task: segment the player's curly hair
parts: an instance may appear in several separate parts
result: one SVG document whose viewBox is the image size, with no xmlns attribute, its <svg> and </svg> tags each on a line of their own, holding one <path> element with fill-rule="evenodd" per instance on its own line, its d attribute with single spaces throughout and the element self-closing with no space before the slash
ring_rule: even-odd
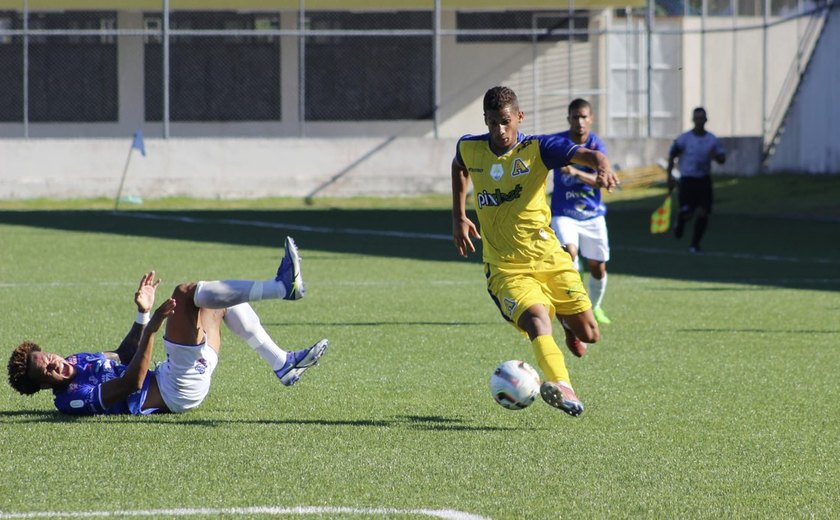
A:
<svg viewBox="0 0 840 520">
<path fill-rule="evenodd" d="M 13 351 L 8 363 L 8 379 L 10 386 L 20 393 L 26 395 L 31 395 L 37 392 L 41 389 L 39 384 L 31 379 L 28 374 L 30 355 L 33 352 L 38 352 L 42 350 L 37 344 L 29 341 L 24 341 Z"/>
<path fill-rule="evenodd" d="M 485 94 L 483 101 L 483 108 L 486 114 L 487 110 L 500 110 L 507 106 L 511 107 L 512 111 L 518 112 L 519 110 L 518 98 L 514 91 L 508 87 L 501 86 L 497 86 L 488 90 Z"/>
</svg>

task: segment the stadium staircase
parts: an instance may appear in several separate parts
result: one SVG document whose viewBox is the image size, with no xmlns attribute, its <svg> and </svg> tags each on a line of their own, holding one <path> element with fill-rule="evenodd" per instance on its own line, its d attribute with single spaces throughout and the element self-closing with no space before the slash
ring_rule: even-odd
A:
<svg viewBox="0 0 840 520">
<path fill-rule="evenodd" d="M 826 30 L 828 18 L 834 6 L 834 0 L 830 0 L 812 11 L 807 26 L 799 43 L 796 56 L 785 78 L 775 103 L 768 116 L 767 131 L 764 136 L 762 156 L 762 167 L 766 169 L 784 133 L 787 122 L 805 76 L 808 72 L 812 56 Z"/>
</svg>

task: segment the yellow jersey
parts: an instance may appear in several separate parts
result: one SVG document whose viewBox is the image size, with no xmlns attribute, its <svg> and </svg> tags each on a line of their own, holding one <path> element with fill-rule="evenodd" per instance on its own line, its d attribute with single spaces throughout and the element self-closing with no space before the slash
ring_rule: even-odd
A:
<svg viewBox="0 0 840 520">
<path fill-rule="evenodd" d="M 499 157 L 490 149 L 489 134 L 464 136 L 458 141 L 455 160 L 465 168 L 473 184 L 473 199 L 482 238 L 483 262 L 505 268 L 527 268 L 557 252 L 561 247 L 550 225 L 551 211 L 546 199 L 546 183 L 550 171 L 568 165 L 579 145 L 557 134 L 526 136 L 520 133 L 517 137 L 517 145 Z"/>
</svg>

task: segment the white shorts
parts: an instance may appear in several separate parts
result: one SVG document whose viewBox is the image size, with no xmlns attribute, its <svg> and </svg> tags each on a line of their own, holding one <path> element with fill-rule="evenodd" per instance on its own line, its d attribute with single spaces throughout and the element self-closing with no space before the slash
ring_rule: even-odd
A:
<svg viewBox="0 0 840 520">
<path fill-rule="evenodd" d="M 163 341 L 167 357 L 165 362 L 159 364 L 155 372 L 157 382 L 162 398 L 171 412 L 181 413 L 199 406 L 209 392 L 212 374 L 218 362 L 218 353 L 207 345 L 206 341 L 198 345 L 184 345 L 168 341 L 165 337 Z"/>
<path fill-rule="evenodd" d="M 573 244 L 578 246 L 580 256 L 599 262 L 608 262 L 610 257 L 610 252 L 607 228 L 604 215 L 583 221 L 563 216 L 552 217 L 551 225 L 561 244 Z"/>
</svg>

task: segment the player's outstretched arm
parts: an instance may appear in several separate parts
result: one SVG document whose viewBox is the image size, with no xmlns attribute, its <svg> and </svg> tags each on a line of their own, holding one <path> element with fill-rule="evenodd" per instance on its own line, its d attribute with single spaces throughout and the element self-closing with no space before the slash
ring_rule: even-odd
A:
<svg viewBox="0 0 840 520">
<path fill-rule="evenodd" d="M 137 307 L 138 315 L 148 314 L 154 304 L 156 289 L 160 283 L 159 279 L 155 280 L 155 271 L 150 271 L 142 276 L 137 290 L 134 295 L 134 302 Z M 130 363 L 137 349 L 145 323 L 138 316 L 138 320 L 133 323 L 129 331 L 115 352 L 119 357 L 119 361 L 124 364 Z"/>
<path fill-rule="evenodd" d="M 594 187 L 598 187 L 597 176 L 596 174 L 583 171 L 573 167 L 570 165 L 563 168 L 563 173 L 577 179 L 587 185 Z"/>
<path fill-rule="evenodd" d="M 571 162 L 582 164 L 596 170 L 596 187 L 606 188 L 610 193 L 619 183 L 618 177 L 613 170 L 609 160 L 604 154 L 598 151 L 586 149 L 582 147 L 578 147 L 573 156 Z"/>
<path fill-rule="evenodd" d="M 102 384 L 101 391 L 102 406 L 108 408 L 125 399 L 132 393 L 141 389 L 150 365 L 155 335 L 158 331 L 167 317 L 175 312 L 176 303 L 173 298 L 169 298 L 160 305 L 152 315 L 150 320 L 143 330 L 137 351 L 122 376 Z"/>
<path fill-rule="evenodd" d="M 452 188 L 453 204 L 452 208 L 453 230 L 453 239 L 456 249 L 460 255 L 466 257 L 469 252 L 475 252 L 475 247 L 470 237 L 481 238 L 475 225 L 466 215 L 466 197 L 469 180 L 468 174 L 465 167 L 455 159 L 452 164 Z"/>
</svg>

